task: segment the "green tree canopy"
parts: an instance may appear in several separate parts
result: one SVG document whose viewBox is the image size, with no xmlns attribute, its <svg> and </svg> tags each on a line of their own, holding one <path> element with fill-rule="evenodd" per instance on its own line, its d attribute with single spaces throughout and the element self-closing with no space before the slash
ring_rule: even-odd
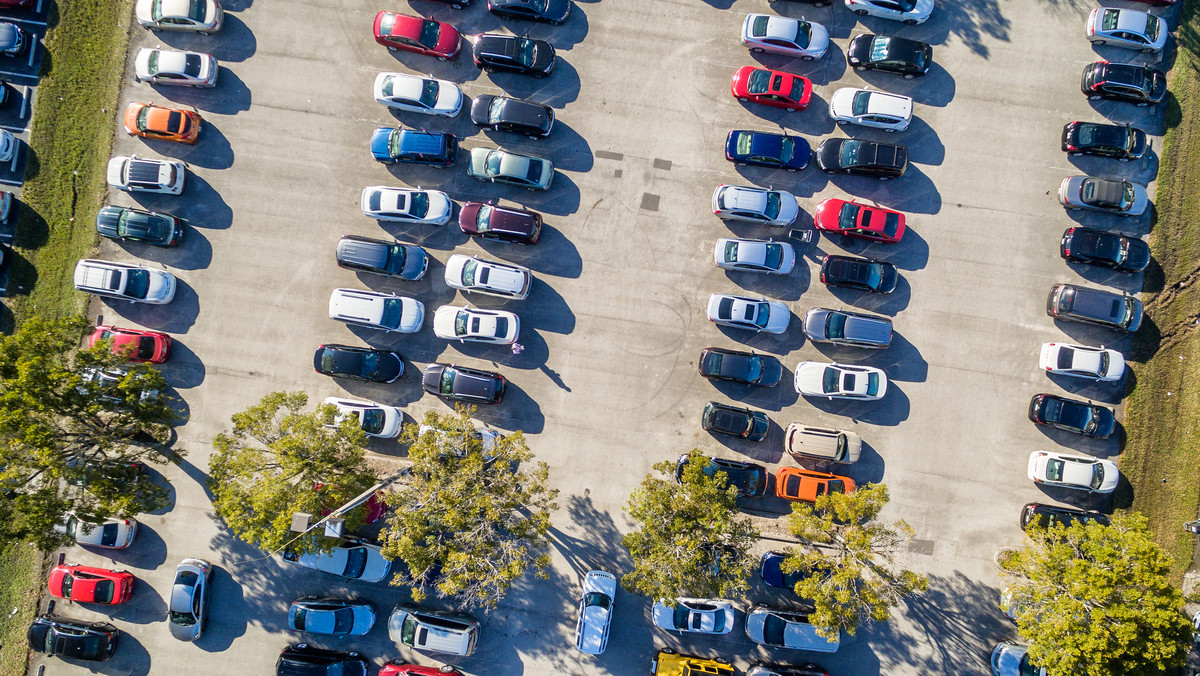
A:
<svg viewBox="0 0 1200 676">
<path fill-rule="evenodd" d="M 841 630 L 852 635 L 864 620 L 887 621 L 892 608 L 904 597 L 927 589 L 927 579 L 898 565 L 913 535 L 913 529 L 903 520 L 884 524 L 876 519 L 889 498 L 887 487 L 881 484 L 871 484 L 851 493 L 833 493 L 819 497 L 815 504 L 793 503 L 793 511 L 788 520 L 789 531 L 802 542 L 799 546 L 788 549 L 781 567 L 785 573 L 801 573 L 793 591 L 800 596 L 812 600 L 815 610 L 809 617 L 818 633 L 827 638 L 836 638 Z"/>
<path fill-rule="evenodd" d="M 1185 600 L 1170 578 L 1172 559 L 1155 543 L 1143 515 L 1133 513 L 1116 516 L 1108 526 L 1094 522 L 1027 530 L 1024 545 L 999 561 L 1011 594 L 1010 611 L 1015 615 L 1020 635 L 1028 642 L 1030 663 L 1045 668 L 1050 676 L 1124 676 L 1134 674 L 1173 673 L 1183 667 L 1191 641 L 1191 625 L 1180 612 Z"/>
<path fill-rule="evenodd" d="M 0 544 L 25 539 L 48 549 L 66 541 L 52 530 L 70 510 L 86 521 L 98 522 L 112 516 L 125 517 L 166 506 L 169 491 L 130 468 L 138 461 L 165 462 L 177 460 L 182 451 L 166 449 L 176 417 L 162 375 L 149 364 L 125 365 L 126 357 L 113 353 L 111 343 L 105 341 L 90 349 L 79 349 L 81 340 L 92 329 L 85 317 L 50 319 L 34 316 L 25 320 L 12 335 L 0 337 L 0 495 Z"/>
<path fill-rule="evenodd" d="M 323 404 L 314 411 L 304 412 L 309 398 L 302 392 L 275 392 L 267 395 L 257 404 L 232 416 L 233 430 L 218 434 L 213 441 L 214 452 L 210 460 L 210 489 L 214 496 L 214 510 L 239 538 L 266 551 L 276 551 L 298 535 L 290 530 L 293 512 L 311 513 L 315 518 L 352 500 L 378 482 L 378 476 L 365 462 L 366 435 L 354 415 L 337 421 L 335 406 Z M 301 553 L 331 550 L 338 543 L 317 529 L 289 545 L 289 550 Z M 352 531 L 361 525 L 364 509 L 351 510 L 346 516 L 345 530 Z"/>
<path fill-rule="evenodd" d="M 634 569 L 621 578 L 625 590 L 674 604 L 677 597 L 738 597 L 748 589 L 747 581 L 753 566 L 746 553 L 759 535 L 748 519 L 739 515 L 736 502 L 737 488 L 727 484 L 725 472 L 705 473 L 709 460 L 699 451 L 693 448 L 679 483 L 648 474 L 630 497 L 626 509 L 637 528 L 622 539 L 634 562 Z M 658 473 L 669 476 L 674 473 L 676 463 L 665 461 L 653 466 Z"/>
<path fill-rule="evenodd" d="M 548 466 L 540 461 L 525 471 L 519 467 L 533 458 L 521 432 L 485 440 L 471 420 L 474 408 L 459 407 L 454 414 L 426 413 L 423 429 L 414 424 L 406 424 L 402 437 L 412 463 L 411 474 L 390 493 L 387 501 L 395 510 L 384 533 L 384 556 L 402 561 L 407 568 L 398 574 L 394 583 L 413 587 L 413 595 L 419 602 L 430 588 L 443 597 L 451 597 L 461 608 L 495 608 L 513 582 L 530 569 L 542 577 L 550 562 L 547 552 L 550 512 L 556 508 L 557 491 L 547 487 Z"/>
</svg>

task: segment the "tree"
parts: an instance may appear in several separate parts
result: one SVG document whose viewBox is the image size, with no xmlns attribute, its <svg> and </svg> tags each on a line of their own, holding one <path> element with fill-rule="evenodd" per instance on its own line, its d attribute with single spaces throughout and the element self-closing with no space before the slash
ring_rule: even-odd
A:
<svg viewBox="0 0 1200 676">
<path fill-rule="evenodd" d="M 249 408 L 232 416 L 233 430 L 218 434 L 213 441 L 214 453 L 210 460 L 210 482 L 215 511 L 239 538 L 271 553 L 287 545 L 290 550 L 299 553 L 330 551 L 338 542 L 317 529 L 299 538 L 290 528 L 293 513 L 301 511 L 316 516 L 347 503 L 378 482 L 377 474 L 367 465 L 365 455 L 366 435 L 355 416 L 346 416 L 338 422 L 335 408 L 325 403 L 312 412 L 304 412 L 309 397 L 303 392 L 273 392 Z M 345 529 L 352 531 L 362 524 L 363 509 L 354 509 L 346 515 Z"/>
<path fill-rule="evenodd" d="M 167 447 L 177 415 L 165 393 L 167 386 L 161 374 L 150 364 L 125 365 L 126 356 L 113 353 L 110 341 L 89 349 L 79 350 L 80 341 L 92 328 L 84 317 L 50 319 L 34 316 L 25 320 L 12 335 L 0 337 L 0 495 L 0 545 L 23 539 L 49 549 L 70 540 L 54 533 L 53 526 L 63 521 L 67 511 L 73 511 L 84 521 L 98 522 L 113 516 L 125 517 L 166 506 L 169 490 L 131 469 L 136 463 L 177 461 L 183 451 Z"/>
<path fill-rule="evenodd" d="M 842 631 L 853 635 L 863 620 L 886 621 L 892 608 L 904 597 L 927 589 L 927 579 L 923 576 L 901 568 L 899 561 L 913 535 L 913 529 L 905 522 L 882 523 L 875 520 L 889 498 L 887 486 L 873 483 L 850 493 L 832 493 L 819 497 L 815 504 L 795 503 L 788 521 L 789 531 L 801 541 L 800 546 L 788 549 L 780 568 L 786 573 L 800 573 L 801 579 L 795 584 L 795 594 L 813 600 L 814 610 L 809 618 L 820 635 L 832 639 Z"/>
<path fill-rule="evenodd" d="M 634 570 L 622 577 L 622 584 L 626 590 L 673 604 L 678 597 L 736 597 L 746 592 L 752 564 L 746 553 L 759 534 L 747 518 L 739 517 L 736 503 L 737 488 L 727 484 L 725 472 L 705 473 L 709 460 L 698 450 L 692 449 L 678 484 L 649 474 L 630 497 L 625 510 L 638 526 L 621 541 L 629 551 L 634 563 Z M 675 463 L 665 461 L 654 465 L 653 470 L 668 476 L 675 471 Z"/>
<path fill-rule="evenodd" d="M 548 466 L 542 461 L 523 471 L 519 467 L 533 458 L 521 431 L 486 442 L 471 420 L 474 407 L 457 407 L 455 414 L 426 413 L 423 428 L 408 423 L 402 435 L 412 462 L 411 473 L 388 497 L 388 502 L 395 510 L 384 533 L 384 556 L 402 561 L 407 569 L 399 572 L 394 583 L 412 586 L 414 599 L 421 601 L 431 589 L 443 597 L 451 597 L 462 608 L 495 608 L 513 582 L 530 569 L 543 579 L 550 560 L 546 551 L 550 518 L 558 492 L 547 487 Z"/>
<path fill-rule="evenodd" d="M 1185 599 L 1171 581 L 1171 559 L 1154 541 L 1144 516 L 1133 513 L 1115 517 L 1109 526 L 1094 522 L 1027 530 L 1024 545 L 999 561 L 1013 599 L 1008 606 L 1015 615 L 1020 635 L 1030 643 L 1029 662 L 1046 669 L 1050 676 L 1113 676 L 1133 674 L 1172 673 L 1183 667 L 1191 641 L 1191 625 L 1180 611 Z"/>
</svg>

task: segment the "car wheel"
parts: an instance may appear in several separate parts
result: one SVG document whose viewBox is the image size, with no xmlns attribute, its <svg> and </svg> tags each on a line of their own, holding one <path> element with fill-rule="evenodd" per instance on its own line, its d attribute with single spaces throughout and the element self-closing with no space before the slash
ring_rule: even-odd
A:
<svg viewBox="0 0 1200 676">
<path fill-rule="evenodd" d="M 448 57 L 444 56 L 439 56 L 436 58 L 440 61 L 444 62 L 448 60 Z"/>
<path fill-rule="evenodd" d="M 903 21 L 903 24 L 908 26 L 917 25 L 917 21 L 913 19 L 908 19 Z"/>
<path fill-rule="evenodd" d="M 128 572 L 124 569 L 116 569 L 111 572 L 118 573 L 123 573 Z M 70 565 L 74 565 L 76 564 L 72 564 Z"/>
<path fill-rule="evenodd" d="M 813 61 L 814 57 L 810 55 L 802 55 L 800 60 L 807 61 Z"/>
<path fill-rule="evenodd" d="M 878 177 L 879 182 L 880 181 L 886 181 L 890 179 L 890 177 L 885 176 L 882 176 Z"/>
<path fill-rule="evenodd" d="M 1079 207 L 1068 207 L 1068 210 L 1073 211 L 1079 211 L 1082 209 Z"/>
<path fill-rule="evenodd" d="M 743 167 L 748 165 L 744 162 L 735 162 L 735 165 L 737 166 L 741 166 Z"/>
<path fill-rule="evenodd" d="M 1091 40 L 1092 44 L 1096 46 L 1101 46 L 1106 44 L 1106 40 Z"/>
<path fill-rule="evenodd" d="M 855 10 L 855 14 L 859 16 L 866 16 L 870 13 L 867 10 L 863 9 L 858 9 L 860 10 Z"/>
<path fill-rule="evenodd" d="M 486 67 L 482 69 L 487 73 L 489 74 L 493 74 L 496 72 L 494 68 L 490 68 Z"/>
<path fill-rule="evenodd" d="M 1128 162 L 1130 158 L 1122 157 L 1117 159 L 1120 162 Z"/>
<path fill-rule="evenodd" d="M 860 72 L 866 71 L 868 69 L 864 66 L 856 66 L 855 69 L 856 70 Z"/>
<path fill-rule="evenodd" d="M 139 83 L 143 82 L 142 78 L 135 76 L 135 82 Z"/>
<path fill-rule="evenodd" d="M 388 665 L 401 666 L 407 664 L 405 660 L 397 658 L 389 661 L 385 663 Z"/>
<path fill-rule="evenodd" d="M 1138 107 L 1146 107 L 1151 104 L 1147 102 L 1139 102 L 1135 104 Z"/>
<path fill-rule="evenodd" d="M 749 102 L 749 99 L 745 97 L 738 97 L 739 102 L 745 103 Z"/>
<path fill-rule="evenodd" d="M 1098 95 L 1089 95 L 1088 98 L 1093 101 L 1102 99 L 1102 96 Z"/>
<path fill-rule="evenodd" d="M 1155 53 L 1157 50 L 1151 48 L 1141 49 L 1141 53 L 1149 54 L 1151 53 Z"/>
<path fill-rule="evenodd" d="M 455 672 L 455 668 L 451 665 L 444 665 L 439 668 L 440 673 L 451 673 Z"/>
<path fill-rule="evenodd" d="M 787 168 L 786 171 L 790 172 L 788 173 L 793 173 L 797 171 L 797 169 L 793 168 Z"/>
<path fill-rule="evenodd" d="M 539 74 L 535 74 L 532 76 L 536 79 L 543 79 L 547 77 L 547 74 L 543 73 L 537 73 Z"/>
<path fill-rule="evenodd" d="M 451 3 L 451 7 L 454 9 L 461 9 L 463 8 L 463 4 L 459 3 Z"/>
<path fill-rule="evenodd" d="M 731 663 L 727 660 L 721 657 L 717 657 L 713 660 L 721 664 L 729 664 Z"/>
<path fill-rule="evenodd" d="M 758 54 L 764 53 L 764 49 L 756 47 L 754 47 L 749 50 L 753 53 L 760 53 Z"/>
<path fill-rule="evenodd" d="M 831 175 L 835 174 L 836 172 L 832 170 L 824 170 L 824 173 Z"/>
<path fill-rule="evenodd" d="M 296 644 L 295 648 L 300 649 L 305 649 L 309 647 L 307 643 L 300 643 Z"/>
<path fill-rule="evenodd" d="M 795 108 L 786 108 L 786 111 L 791 112 L 795 112 L 798 110 Z"/>
<path fill-rule="evenodd" d="M 204 36 L 206 37 L 211 35 L 211 33 L 209 32 L 198 32 L 199 35 Z"/>
<path fill-rule="evenodd" d="M 660 650 L 661 653 L 670 654 L 674 654 L 677 652 L 676 651 L 670 648 L 664 648 Z"/>
<path fill-rule="evenodd" d="M 1081 152 L 1073 152 L 1069 155 L 1077 157 L 1082 156 L 1085 154 Z"/>
<path fill-rule="evenodd" d="M 391 46 L 387 46 L 386 49 L 390 52 L 395 52 L 399 50 L 395 46 Z"/>
<path fill-rule="evenodd" d="M 904 79 L 908 79 L 910 80 L 915 78 L 915 75 L 911 73 L 906 73 L 902 75 Z"/>
<path fill-rule="evenodd" d="M 898 130 L 891 128 L 886 128 L 888 129 L 884 129 L 882 130 L 886 133 L 893 133 Z"/>
</svg>

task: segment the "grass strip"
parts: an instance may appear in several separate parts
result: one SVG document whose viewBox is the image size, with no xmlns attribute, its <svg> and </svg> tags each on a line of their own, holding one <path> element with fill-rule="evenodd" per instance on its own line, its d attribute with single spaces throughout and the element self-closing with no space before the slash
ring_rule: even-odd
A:
<svg viewBox="0 0 1200 676">
<path fill-rule="evenodd" d="M 41 590 L 43 556 L 35 547 L 18 543 L 0 552 L 0 643 L 0 676 L 25 676 L 29 651 L 26 634 L 36 611 Z"/>
</svg>

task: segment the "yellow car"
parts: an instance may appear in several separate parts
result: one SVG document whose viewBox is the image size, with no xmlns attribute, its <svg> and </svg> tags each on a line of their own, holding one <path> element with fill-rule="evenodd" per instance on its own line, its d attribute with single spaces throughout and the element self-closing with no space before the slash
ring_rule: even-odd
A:
<svg viewBox="0 0 1200 676">
<path fill-rule="evenodd" d="M 699 676 L 703 675 L 732 676 L 736 673 L 735 669 L 726 661 L 719 658 L 711 659 L 679 654 L 671 649 L 662 649 L 657 653 L 652 666 L 651 675 L 656 676 Z"/>
</svg>

